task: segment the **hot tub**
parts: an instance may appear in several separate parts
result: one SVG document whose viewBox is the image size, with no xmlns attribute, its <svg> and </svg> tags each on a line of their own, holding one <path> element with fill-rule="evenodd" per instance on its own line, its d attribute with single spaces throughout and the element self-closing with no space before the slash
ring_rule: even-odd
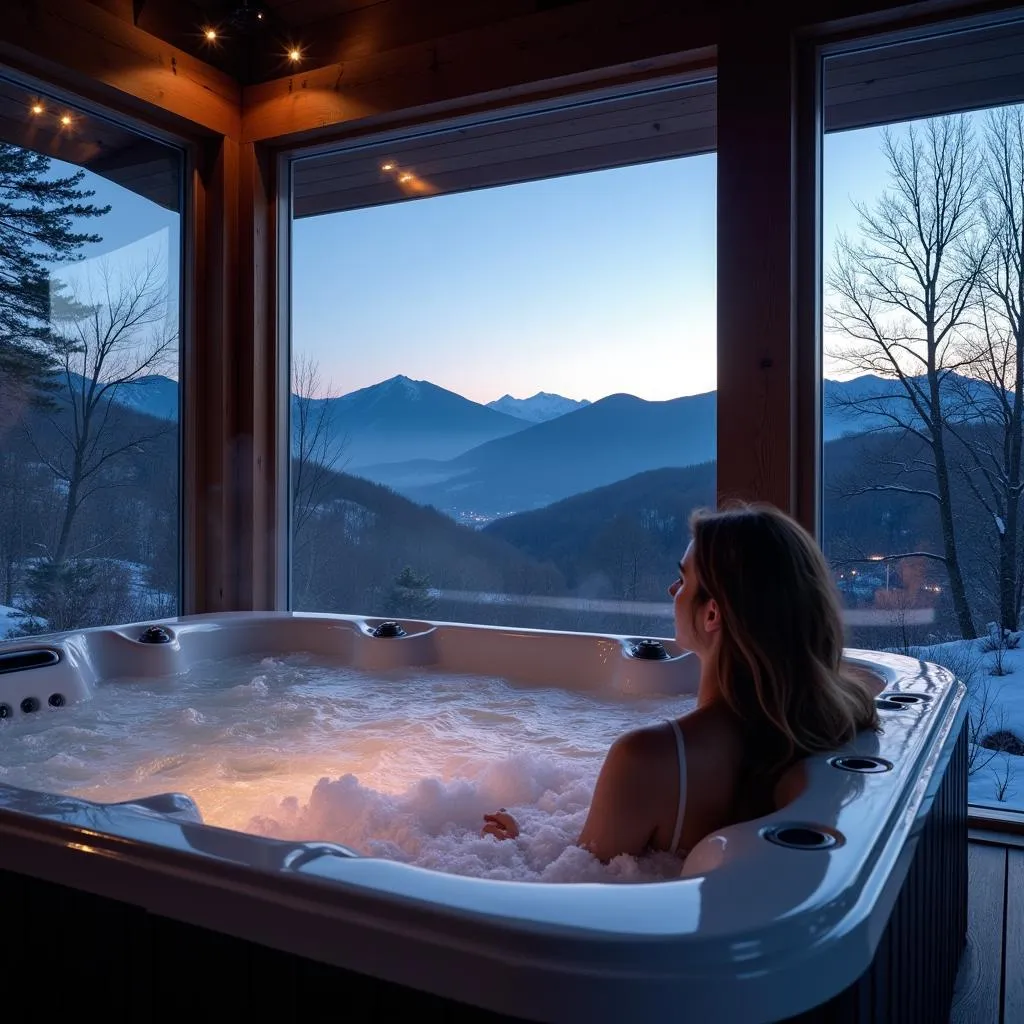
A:
<svg viewBox="0 0 1024 1024">
<path fill-rule="evenodd" d="M 764 1022 L 780 1020 L 934 1022 L 946 1019 L 966 930 L 966 709 L 963 686 L 941 668 L 897 656 L 849 651 L 849 663 L 877 678 L 883 731 L 805 763 L 800 795 L 768 817 L 719 830 L 696 845 L 673 880 L 635 884 L 541 884 L 464 877 L 366 855 L 316 836 L 285 841 L 205 824 L 188 793 L 149 791 L 112 803 L 0 784 L 0 896 L 5 932 L 18 937 L 3 963 L 9 984 L 30 983 L 52 1010 L 81 1008 L 83 993 L 97 994 L 107 1014 L 155 1021 L 195 1012 L 198 999 L 212 1013 L 292 1020 L 326 1010 L 345 1019 L 374 1021 L 427 1012 L 449 1020 Z M 167 692 L 181 674 L 211 659 L 301 652 L 367 672 L 445 673 L 506 678 L 522 688 L 551 687 L 641 701 L 696 692 L 697 662 L 668 641 L 309 614 L 237 613 L 88 630 L 0 643 L 0 747 L 25 719 L 56 726 L 81 702 L 150 680 Z"/>
</svg>

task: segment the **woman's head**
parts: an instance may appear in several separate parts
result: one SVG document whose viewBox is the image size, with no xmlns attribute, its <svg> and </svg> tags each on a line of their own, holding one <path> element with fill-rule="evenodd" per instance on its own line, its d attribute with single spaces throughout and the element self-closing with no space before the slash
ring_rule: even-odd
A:
<svg viewBox="0 0 1024 1024">
<path fill-rule="evenodd" d="M 879 725 L 871 691 L 866 682 L 841 670 L 843 632 L 838 599 L 823 555 L 811 536 L 796 522 L 773 507 L 743 505 L 717 512 L 696 512 L 691 518 L 691 543 L 680 565 L 680 581 L 672 584 L 678 640 L 714 667 L 720 697 L 739 718 L 762 753 L 761 768 L 779 767 L 802 755 L 841 746 L 862 729 Z"/>
</svg>

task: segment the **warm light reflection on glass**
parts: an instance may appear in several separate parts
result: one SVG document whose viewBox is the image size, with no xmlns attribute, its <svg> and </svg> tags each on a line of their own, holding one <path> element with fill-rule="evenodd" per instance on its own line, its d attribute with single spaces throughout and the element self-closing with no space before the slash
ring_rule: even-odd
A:
<svg viewBox="0 0 1024 1024">
<path fill-rule="evenodd" d="M 33 104 L 31 108 L 31 112 L 35 115 L 41 115 L 44 111 L 44 106 L 39 102 Z"/>
<path fill-rule="evenodd" d="M 86 853 L 90 853 L 94 854 L 102 852 L 99 848 L 84 842 L 69 842 L 65 845 L 68 849 Z M 97 837 L 101 834 L 93 830 L 83 828 L 80 831 L 83 837 Z"/>
<path fill-rule="evenodd" d="M 391 162 L 386 162 L 381 165 L 381 170 L 385 172 L 389 172 L 395 170 L 395 164 Z"/>
<path fill-rule="evenodd" d="M 433 185 L 412 171 L 406 170 L 397 175 L 396 182 L 406 195 L 424 196 L 436 194 L 437 190 Z"/>
<path fill-rule="evenodd" d="M 67 127 L 71 126 L 72 122 L 72 118 L 69 114 L 65 114 L 60 117 L 60 122 L 63 127 Z"/>
</svg>

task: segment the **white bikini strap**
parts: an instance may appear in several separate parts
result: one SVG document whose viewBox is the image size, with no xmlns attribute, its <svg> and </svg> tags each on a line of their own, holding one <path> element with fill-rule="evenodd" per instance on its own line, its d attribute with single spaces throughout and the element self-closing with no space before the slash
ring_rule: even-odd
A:
<svg viewBox="0 0 1024 1024">
<path fill-rule="evenodd" d="M 670 849 L 670 853 L 676 853 L 681 836 L 684 818 L 686 802 L 686 761 L 682 733 L 677 720 L 673 718 L 668 720 L 673 730 L 675 738 L 679 771 L 679 800 L 674 830 Z"/>
</svg>

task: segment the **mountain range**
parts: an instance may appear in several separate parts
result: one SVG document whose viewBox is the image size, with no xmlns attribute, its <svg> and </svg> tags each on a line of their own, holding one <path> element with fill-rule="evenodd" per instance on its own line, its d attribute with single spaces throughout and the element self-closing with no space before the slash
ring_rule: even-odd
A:
<svg viewBox="0 0 1024 1024">
<path fill-rule="evenodd" d="M 536 508 L 649 470 L 703 464 L 715 458 L 716 393 L 712 392 L 662 401 L 649 401 L 626 394 L 611 395 L 590 404 L 543 392 L 522 401 L 507 395 L 485 406 L 434 384 L 400 375 L 339 397 L 308 400 L 306 422 L 324 424 L 335 467 L 390 487 L 417 503 L 433 505 L 461 518 L 467 513 L 478 521 Z M 846 381 L 823 381 L 823 434 L 826 441 L 893 425 L 889 413 L 910 410 L 901 383 L 869 375 Z M 117 402 L 167 420 L 177 413 L 177 383 L 165 377 L 151 377 L 120 387 Z M 949 383 L 976 396 L 983 395 L 982 384 L 953 376 Z M 298 446 L 300 397 L 292 395 L 293 445 Z"/>
<path fill-rule="evenodd" d="M 527 399 L 517 399 L 507 394 L 494 401 L 487 403 L 487 407 L 534 423 L 546 422 L 591 404 L 586 400 L 576 401 L 559 395 L 541 391 Z"/>
<path fill-rule="evenodd" d="M 648 469 L 691 465 L 712 460 L 715 455 L 715 393 L 652 403 L 626 394 L 611 395 L 576 411 L 476 447 L 445 463 L 421 459 L 406 463 L 368 467 L 364 474 L 399 491 L 413 500 L 448 510 L 468 508 L 492 516 L 541 507 L 568 496 L 629 477 Z"/>
<path fill-rule="evenodd" d="M 323 416 L 341 464 L 351 473 L 377 463 L 387 463 L 417 458 L 448 461 L 481 444 L 527 428 L 530 424 L 524 420 L 471 401 L 426 381 L 418 381 L 399 375 L 379 383 L 339 397 L 309 400 L 308 418 L 315 422 Z M 298 422 L 297 407 L 301 399 L 293 394 L 293 445 Z"/>
</svg>

